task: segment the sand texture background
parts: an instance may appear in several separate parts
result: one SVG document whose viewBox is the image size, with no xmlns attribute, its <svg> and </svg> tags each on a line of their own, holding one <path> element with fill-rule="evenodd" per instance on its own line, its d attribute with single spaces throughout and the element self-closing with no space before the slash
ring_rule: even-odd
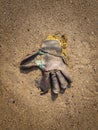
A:
<svg viewBox="0 0 98 130">
<path fill-rule="evenodd" d="M 98 14 L 98 0 L 0 0 L 0 130 L 98 130 Z M 41 73 L 38 69 L 26 74 L 20 73 L 19 66 L 20 62 L 22 61 L 27 54 L 31 54 L 40 47 L 41 42 L 48 34 L 57 32 L 58 31 L 65 34 L 68 38 L 68 49 L 67 47 L 69 58 L 69 69 L 73 80 L 72 87 L 67 89 L 64 94 L 59 94 L 57 99 L 53 101 L 51 95 L 51 91 L 44 95 L 40 95 L 40 89 L 39 91 L 34 82 L 39 80 L 41 76 Z"/>
</svg>

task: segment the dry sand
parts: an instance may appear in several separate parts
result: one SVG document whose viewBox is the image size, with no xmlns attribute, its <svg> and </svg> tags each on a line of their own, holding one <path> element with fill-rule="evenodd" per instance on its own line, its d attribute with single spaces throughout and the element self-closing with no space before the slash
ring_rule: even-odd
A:
<svg viewBox="0 0 98 130">
<path fill-rule="evenodd" d="M 0 130 L 98 130 L 98 23 L 97 19 L 98 9 L 98 0 L 0 0 Z M 35 84 L 35 80 L 37 80 L 41 77 L 41 73 L 39 70 L 35 70 L 32 72 L 26 74 L 20 73 L 19 66 L 20 61 L 24 59 L 27 54 L 32 54 L 32 52 L 38 49 L 42 40 L 49 34 L 59 31 L 63 33 L 68 37 L 69 64 L 70 73 L 72 77 L 73 81 L 72 87 L 67 89 L 64 94 L 59 94 L 57 99 L 53 101 L 51 95 L 50 91 L 44 95 L 40 95 L 40 91 Z"/>
</svg>

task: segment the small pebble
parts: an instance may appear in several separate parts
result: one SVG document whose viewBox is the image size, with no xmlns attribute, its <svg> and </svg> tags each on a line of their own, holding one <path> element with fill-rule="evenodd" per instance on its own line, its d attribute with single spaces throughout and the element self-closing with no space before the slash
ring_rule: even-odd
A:
<svg viewBox="0 0 98 130">
<path fill-rule="evenodd" d="M 15 101 L 14 99 L 12 103 L 13 103 L 14 105 Z"/>
<path fill-rule="evenodd" d="M 94 35 L 94 32 L 91 32 L 92 35 Z"/>
<path fill-rule="evenodd" d="M 75 39 L 72 40 L 75 41 Z"/>
<path fill-rule="evenodd" d="M 30 29 L 27 29 L 27 31 L 30 31 Z"/>
<path fill-rule="evenodd" d="M 80 111 L 77 112 L 82 113 Z"/>
<path fill-rule="evenodd" d="M 72 99 L 74 97 L 72 94 Z"/>
<path fill-rule="evenodd" d="M 94 67 L 93 69 L 96 74 L 96 68 Z"/>
<path fill-rule="evenodd" d="M 84 17 L 85 21 L 87 18 L 88 17 Z"/>
</svg>

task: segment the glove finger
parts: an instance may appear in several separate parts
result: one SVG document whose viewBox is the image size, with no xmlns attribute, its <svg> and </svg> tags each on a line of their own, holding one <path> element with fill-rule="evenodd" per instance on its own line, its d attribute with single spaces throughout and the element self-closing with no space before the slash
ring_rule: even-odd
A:
<svg viewBox="0 0 98 130">
<path fill-rule="evenodd" d="M 35 59 L 33 58 L 36 58 L 39 54 L 39 52 L 35 52 L 35 53 L 27 57 L 23 60 L 21 61 L 20 66 L 22 66 L 29 63 L 33 60 Z"/>
<path fill-rule="evenodd" d="M 21 61 L 20 65 L 20 69 L 23 70 L 27 70 L 31 69 L 35 67 L 38 67 L 38 65 L 33 64 L 32 61 L 39 55 L 39 51 L 38 51 L 34 53 L 33 54 L 28 56 L 23 60 Z"/>
<path fill-rule="evenodd" d="M 66 89 L 67 87 L 67 81 L 66 80 L 60 71 L 57 71 L 56 74 L 60 84 L 60 86 L 62 89 Z"/>
<path fill-rule="evenodd" d="M 59 90 L 59 84 L 58 80 L 56 76 L 56 73 L 55 72 L 51 72 L 51 80 L 52 86 L 52 90 L 54 94 L 58 94 Z"/>
<path fill-rule="evenodd" d="M 45 93 L 46 91 L 47 93 L 50 87 L 50 76 L 49 72 L 44 72 L 43 75 L 41 82 L 40 89 Z"/>
<path fill-rule="evenodd" d="M 61 71 L 61 72 L 67 81 L 69 85 L 70 83 L 71 85 L 72 81 L 67 71 L 65 73 L 65 70 Z"/>
</svg>

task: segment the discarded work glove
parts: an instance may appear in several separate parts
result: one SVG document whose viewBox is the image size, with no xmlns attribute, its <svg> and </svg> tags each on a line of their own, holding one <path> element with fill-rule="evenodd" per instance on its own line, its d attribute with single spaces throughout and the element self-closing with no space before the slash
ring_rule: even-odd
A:
<svg viewBox="0 0 98 130">
<path fill-rule="evenodd" d="M 67 71 L 66 63 L 65 58 L 62 54 L 62 47 L 60 41 L 60 40 L 53 38 L 51 39 L 46 39 L 42 44 L 42 45 L 41 49 L 40 49 L 35 53 L 25 59 L 21 62 L 20 67 L 22 69 L 29 69 L 33 67 L 38 67 L 42 70 L 43 74 L 42 81 L 41 79 L 40 89 L 44 92 L 48 92 L 48 91 L 51 86 L 51 89 L 54 94 L 59 94 L 57 93 L 61 90 L 65 90 L 69 84 L 70 85 L 72 82 L 72 81 Z M 31 66 L 27 64 L 29 63 L 31 62 Z M 31 61 L 33 61 L 32 63 Z"/>
</svg>

